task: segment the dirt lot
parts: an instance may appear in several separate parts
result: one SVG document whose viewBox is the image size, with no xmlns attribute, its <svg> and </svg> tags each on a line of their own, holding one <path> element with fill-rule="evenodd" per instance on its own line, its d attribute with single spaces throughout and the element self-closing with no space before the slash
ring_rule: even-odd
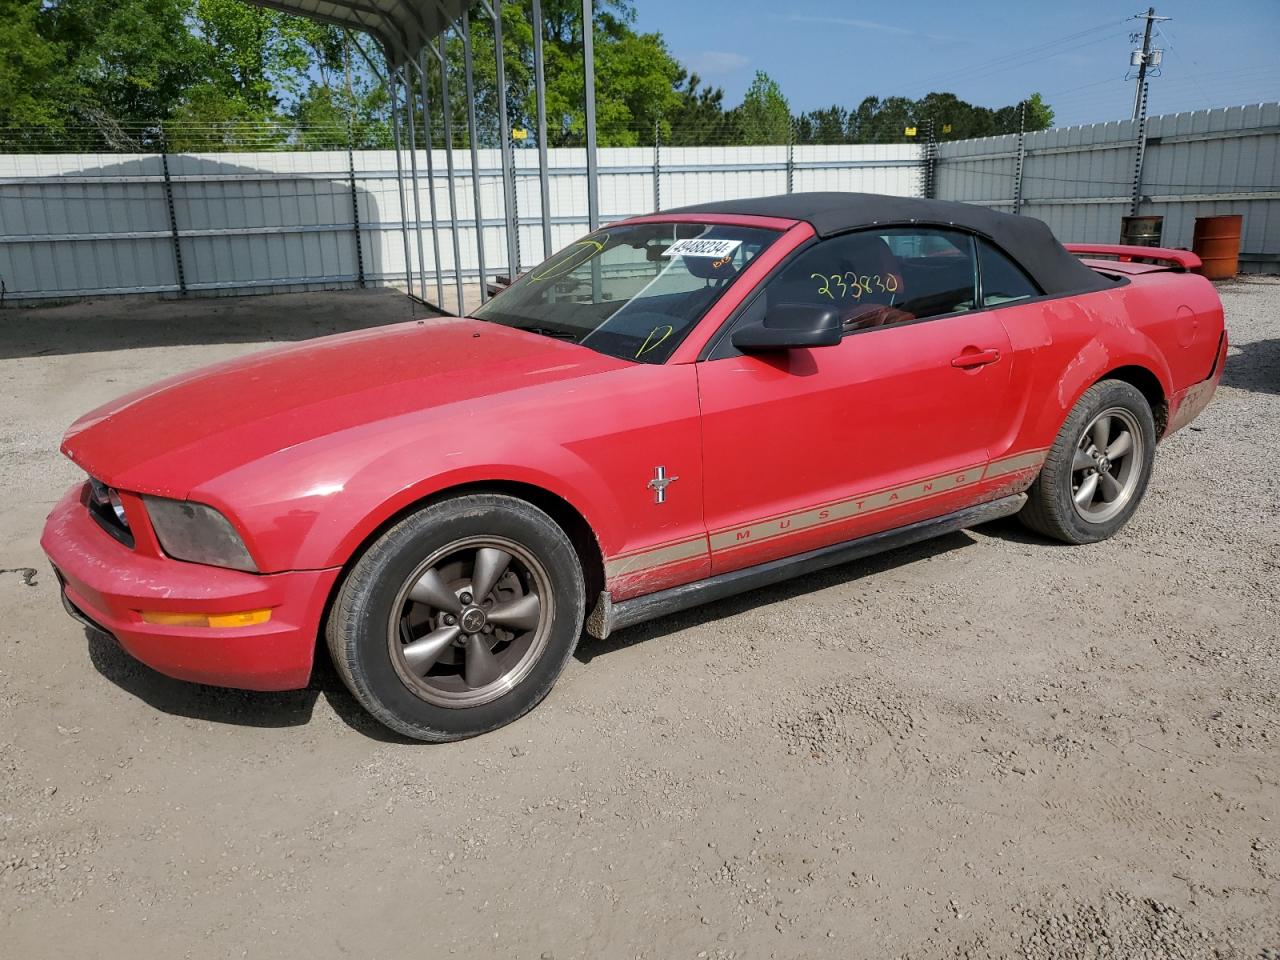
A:
<svg viewBox="0 0 1280 960">
<path fill-rule="evenodd" d="M 1200 420 L 1162 446 L 1146 504 L 1113 542 L 1078 549 L 1049 545 L 1006 521 L 584 644 L 549 700 L 521 723 L 472 742 L 441 746 L 399 743 L 367 720 L 328 670 L 306 691 L 266 696 L 182 685 L 141 667 L 64 615 L 36 537 L 47 509 L 77 472 L 55 452 L 65 425 L 92 405 L 165 374 L 257 348 L 269 328 L 280 340 L 409 316 L 407 301 L 391 293 L 310 295 L 196 303 L 96 304 L 0 313 L 0 832 L 0 948 L 7 957 L 277 957 L 764 958 L 769 957 L 1278 958 L 1280 953 L 1280 282 L 1257 279 L 1222 286 L 1234 343 L 1219 397 Z"/>
</svg>

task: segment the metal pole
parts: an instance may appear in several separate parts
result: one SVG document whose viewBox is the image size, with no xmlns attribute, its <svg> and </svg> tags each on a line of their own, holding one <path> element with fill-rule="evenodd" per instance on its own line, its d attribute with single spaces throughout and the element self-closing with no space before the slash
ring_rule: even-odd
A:
<svg viewBox="0 0 1280 960">
<path fill-rule="evenodd" d="M 934 134 L 934 120 L 930 118 L 926 121 L 927 127 L 925 198 L 934 198 L 936 191 L 936 170 L 937 152 Z"/>
<path fill-rule="evenodd" d="M 438 61 L 441 69 L 443 134 L 445 145 L 448 189 L 450 204 L 450 218 L 457 304 L 457 315 L 461 316 L 465 313 L 456 192 L 455 174 L 452 145 L 452 125 L 448 78 L 447 58 L 433 47 L 428 47 Z M 444 46 L 442 36 L 441 50 Z"/>
<path fill-rule="evenodd" d="M 471 164 L 471 176 L 473 189 L 474 214 L 476 226 L 476 242 L 480 287 L 480 298 L 482 305 L 488 298 L 485 257 L 484 252 L 484 230 L 482 209 L 479 160 L 476 133 L 475 100 L 473 74 L 473 64 L 470 31 L 470 9 L 464 11 L 462 19 L 462 30 L 464 50 L 464 65 L 465 91 L 467 102 L 467 117 Z"/>
<path fill-rule="evenodd" d="M 168 148 L 167 139 L 162 135 L 161 144 L 162 150 L 161 159 L 165 196 L 167 206 L 175 264 L 176 277 L 180 296 L 186 296 L 187 291 L 180 239 L 176 216 L 176 212 L 168 158 Z"/>
<path fill-rule="evenodd" d="M 1141 199 L 1144 160 L 1147 138 L 1146 130 L 1147 124 L 1147 88 L 1143 86 L 1139 100 L 1140 112 L 1137 136 L 1137 144 L 1135 152 L 1135 168 L 1133 177 L 1130 216 L 1138 216 Z"/>
<path fill-rule="evenodd" d="M 437 306 L 443 308 L 444 296 L 444 283 L 441 259 L 437 205 L 434 187 L 434 169 L 432 137 L 430 124 L 429 93 L 426 70 L 425 54 L 421 49 L 414 64 L 418 73 L 421 93 L 424 130 L 424 145 L 426 153 L 430 216 L 437 295 Z"/>
<path fill-rule="evenodd" d="M 789 121 L 788 130 L 786 160 L 786 192 L 789 194 L 794 191 L 794 122 Z"/>
<path fill-rule="evenodd" d="M 425 262 L 425 246 L 422 235 L 420 187 L 416 154 L 416 139 L 413 103 L 413 86 L 410 80 L 409 67 L 407 63 L 401 66 L 405 96 L 405 108 L 407 120 L 415 221 L 415 232 L 417 244 L 417 256 L 419 268 L 419 298 L 425 301 L 426 297 Z"/>
<path fill-rule="evenodd" d="M 548 162 L 547 132 L 543 49 L 543 24 L 540 0 L 532 0 L 535 78 L 537 109 L 537 127 L 539 162 L 539 181 L 544 260 L 552 254 L 552 241 Z"/>
<path fill-rule="evenodd" d="M 506 97 L 501 2 L 498 0 L 490 11 L 494 33 L 498 118 L 503 171 L 504 204 L 507 235 L 508 263 L 508 279 L 513 282 L 519 271 L 519 258 L 517 234 L 518 226 L 515 214 L 516 207 L 513 168 L 514 161 L 512 148 Z"/>
<path fill-rule="evenodd" d="M 366 285 L 365 278 L 356 177 L 353 150 L 353 134 L 350 114 L 348 111 L 347 122 L 347 152 L 349 171 L 349 182 L 353 221 L 353 232 L 357 269 L 357 278 L 359 287 L 363 289 Z"/>
<path fill-rule="evenodd" d="M 353 220 L 353 233 L 357 270 L 357 277 L 359 288 L 366 287 L 356 177 L 354 161 L 354 142 L 351 105 L 353 100 L 351 78 L 349 49 L 350 43 L 349 32 L 343 31 L 343 59 L 345 86 L 347 97 L 346 123 L 347 141 L 347 152 L 349 171 L 349 182 Z"/>
<path fill-rule="evenodd" d="M 599 226 L 597 154 L 595 102 L 595 81 L 593 39 L 593 0 L 582 0 L 584 59 L 585 122 L 586 134 L 588 211 L 590 231 L 595 231 Z"/>
<path fill-rule="evenodd" d="M 400 118 L 398 103 L 398 72 L 392 71 L 388 59 L 388 88 L 392 119 L 393 145 L 395 151 L 397 184 L 400 205 L 401 225 L 405 262 L 407 294 L 413 297 L 412 270 L 412 260 L 409 235 L 403 164 L 401 153 Z"/>
<path fill-rule="evenodd" d="M 1013 200 L 1013 214 L 1019 214 L 1022 203 L 1023 181 L 1023 173 L 1025 161 L 1025 116 L 1026 100 L 1019 103 L 1019 115 L 1020 127 L 1018 137 L 1017 155 L 1015 167 L 1015 174 Z"/>
<path fill-rule="evenodd" d="M 1154 6 L 1150 6 L 1145 16 L 1146 20 L 1141 61 L 1136 81 L 1135 98 L 1133 108 L 1132 119 L 1139 119 L 1142 102 L 1145 96 L 1146 75 L 1150 51 L 1150 44 L 1153 22 L 1156 20 Z"/>
<path fill-rule="evenodd" d="M 655 212 L 661 211 L 661 199 L 660 180 L 661 176 L 660 153 L 660 126 L 659 121 L 655 119 L 654 126 L 653 188 L 653 207 Z"/>
</svg>

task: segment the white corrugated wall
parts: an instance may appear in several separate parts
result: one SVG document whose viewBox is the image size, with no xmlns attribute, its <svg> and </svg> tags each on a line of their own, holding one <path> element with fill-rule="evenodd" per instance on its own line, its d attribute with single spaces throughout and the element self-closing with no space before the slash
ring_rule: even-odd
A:
<svg viewBox="0 0 1280 960">
<path fill-rule="evenodd" d="M 352 285 L 359 275 L 347 154 L 341 151 L 175 155 L 168 158 L 174 214 L 171 222 L 161 157 L 153 155 L 0 155 L 0 281 L 9 300 L 178 291 L 178 264 L 172 230 L 176 223 L 185 288 L 196 295 Z M 1280 102 L 1153 117 L 1147 121 L 1137 212 L 1164 216 L 1163 241 L 1168 246 L 1190 246 L 1195 217 L 1230 213 L 1244 215 L 1242 269 L 1280 272 Z M 811 146 L 612 148 L 599 151 L 600 211 L 603 221 L 700 202 L 810 190 L 863 191 L 912 196 L 924 189 L 923 148 L 917 144 Z M 1022 144 L 1021 212 L 1046 220 L 1063 241 L 1117 241 L 1134 193 L 1140 127 L 1133 120 L 1029 133 Z M 364 150 L 353 155 L 363 272 L 370 283 L 403 283 L 405 260 L 394 152 Z M 1012 209 L 1019 165 L 1018 136 L 938 143 L 935 179 L 937 197 Z M 549 151 L 552 242 L 558 248 L 586 231 L 585 153 L 576 148 Z M 422 183 L 417 206 L 406 196 L 410 222 L 421 211 L 422 261 L 429 276 L 437 271 L 429 221 L 431 190 L 436 201 L 441 270 L 454 274 L 453 221 L 443 150 L 433 153 L 434 176 L 428 188 L 426 152 L 416 154 Z M 489 275 L 508 272 L 504 204 L 498 150 L 480 150 L 479 161 L 485 261 Z M 520 262 L 525 268 L 544 257 L 536 151 L 522 148 L 515 154 Z M 454 198 L 463 276 L 477 276 L 476 219 L 468 150 L 457 150 Z M 409 255 L 416 271 L 419 255 L 416 229 Z"/>
</svg>

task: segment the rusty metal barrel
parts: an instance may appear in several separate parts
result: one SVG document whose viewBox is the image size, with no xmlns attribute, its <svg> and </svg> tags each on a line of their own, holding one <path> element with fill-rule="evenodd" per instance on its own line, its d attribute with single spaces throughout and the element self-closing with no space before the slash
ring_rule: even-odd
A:
<svg viewBox="0 0 1280 960">
<path fill-rule="evenodd" d="M 1195 219 L 1192 250 L 1201 258 L 1202 266 L 1196 271 L 1210 279 L 1224 279 L 1233 277 L 1238 273 L 1239 257 L 1242 229 L 1242 215 L 1223 215 L 1210 217 L 1203 217 Z"/>
<path fill-rule="evenodd" d="M 1143 246 L 1160 246 L 1162 237 L 1163 216 L 1127 216 L 1122 218 L 1121 244 Z"/>
</svg>

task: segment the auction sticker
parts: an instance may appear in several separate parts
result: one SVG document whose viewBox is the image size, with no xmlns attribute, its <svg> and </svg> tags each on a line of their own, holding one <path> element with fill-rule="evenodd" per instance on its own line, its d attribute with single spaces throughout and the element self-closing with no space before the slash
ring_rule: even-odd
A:
<svg viewBox="0 0 1280 960">
<path fill-rule="evenodd" d="M 741 245 L 742 240 L 728 239 L 688 238 L 677 240 L 668 247 L 662 255 L 666 257 L 703 257 L 719 259 L 728 255 Z"/>
</svg>

